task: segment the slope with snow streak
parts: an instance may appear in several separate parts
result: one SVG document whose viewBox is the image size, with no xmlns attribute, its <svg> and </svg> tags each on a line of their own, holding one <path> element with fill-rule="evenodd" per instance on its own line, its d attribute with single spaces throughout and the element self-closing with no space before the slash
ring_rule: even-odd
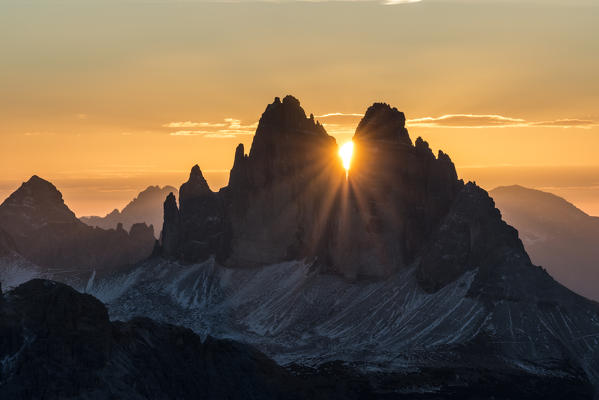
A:
<svg viewBox="0 0 599 400">
<path fill-rule="evenodd" d="M 35 278 L 41 278 L 45 277 L 43 271 L 37 266 L 17 254 L 13 254 L 4 257 L 0 257 L 0 281 L 4 290 L 16 287 L 25 282 Z"/>
<path fill-rule="evenodd" d="M 416 283 L 411 269 L 399 273 L 384 281 L 372 282 L 349 282 L 337 276 L 322 274 L 301 262 L 290 262 L 251 270 L 222 268 L 213 261 L 187 266 L 157 260 L 147 262 L 127 274 L 91 283 L 89 292 L 107 303 L 112 318 L 128 319 L 136 315 L 143 315 L 162 321 L 186 326 L 201 334 L 230 338 L 253 344 L 282 364 L 319 365 L 330 360 L 341 360 L 389 370 L 430 365 L 460 365 L 503 366 L 537 373 L 560 375 L 565 364 L 574 359 L 596 383 L 599 379 L 599 317 L 596 307 L 582 299 L 559 301 L 555 305 L 520 301 L 516 298 L 494 302 L 482 301 L 469 294 L 478 271 L 472 271 L 434 294 L 425 293 Z M 577 313 L 568 313 L 571 306 L 577 307 Z"/>
</svg>

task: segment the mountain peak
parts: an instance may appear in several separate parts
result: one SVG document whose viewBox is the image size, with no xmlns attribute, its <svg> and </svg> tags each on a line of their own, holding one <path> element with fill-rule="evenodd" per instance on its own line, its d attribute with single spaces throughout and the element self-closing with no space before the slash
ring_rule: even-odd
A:
<svg viewBox="0 0 599 400">
<path fill-rule="evenodd" d="M 2 213 L 6 218 L 10 218 L 8 214 L 21 215 L 26 215 L 29 219 L 37 221 L 38 223 L 55 222 L 69 222 L 78 221 L 75 215 L 65 204 L 61 192 L 50 182 L 34 174 L 29 180 L 25 182 L 2 203 Z"/>
<path fill-rule="evenodd" d="M 283 100 L 283 104 L 294 107 L 299 108 L 300 106 L 300 102 L 298 99 L 291 95 L 286 95 Z"/>
<path fill-rule="evenodd" d="M 280 136 L 285 137 L 291 134 L 305 135 L 306 134 L 315 134 L 323 136 L 327 136 L 323 127 L 312 118 L 308 118 L 298 99 L 290 95 L 284 97 L 282 103 L 279 97 L 276 97 L 273 103 L 269 104 L 260 119 L 256 133 L 254 142 L 262 136 L 269 135 Z M 254 145 L 251 146 L 253 151 Z"/>
<path fill-rule="evenodd" d="M 203 175 L 199 165 L 195 164 L 191 169 L 188 181 L 181 186 L 179 192 L 179 198 L 180 202 L 193 198 L 204 196 L 207 194 L 211 194 L 212 192 L 208 184 Z"/>
<path fill-rule="evenodd" d="M 386 103 L 375 103 L 368 108 L 357 128 L 353 139 L 361 140 L 388 141 L 403 143 L 411 145 L 412 143 L 405 125 L 406 119 L 404 113 Z"/>
<path fill-rule="evenodd" d="M 29 180 L 23 183 L 20 189 L 22 189 L 34 195 L 47 195 L 56 197 L 59 196 L 62 200 L 62 195 L 54 185 L 50 182 L 42 178 L 37 175 L 33 175 Z"/>
<path fill-rule="evenodd" d="M 250 175 L 244 185 L 250 183 L 259 187 L 269 184 L 281 177 L 295 174 L 316 163 L 321 163 L 332 155 L 336 158 L 336 142 L 334 138 L 328 135 L 324 127 L 313 118 L 308 118 L 299 101 L 295 97 L 288 95 L 281 102 L 279 98 L 267 106 L 259 121 L 247 159 L 247 168 Z M 236 160 L 241 160 L 241 152 L 236 156 Z"/>
</svg>

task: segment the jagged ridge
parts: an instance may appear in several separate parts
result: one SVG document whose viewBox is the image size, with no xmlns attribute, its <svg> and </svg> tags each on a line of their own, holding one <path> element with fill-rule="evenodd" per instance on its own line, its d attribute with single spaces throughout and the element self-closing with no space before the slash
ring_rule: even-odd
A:
<svg viewBox="0 0 599 400">
<path fill-rule="evenodd" d="M 85 216 L 80 218 L 81 221 L 88 225 L 105 229 L 115 229 L 120 222 L 125 230 L 130 230 L 134 223 L 144 223 L 154 228 L 156 234 L 160 234 L 160 230 L 163 222 L 162 205 L 167 195 L 172 192 L 176 194 L 179 192 L 171 186 L 158 187 L 160 186 L 149 186 L 140 193 L 120 211 L 116 209 L 103 217 L 95 216 Z"/>
</svg>

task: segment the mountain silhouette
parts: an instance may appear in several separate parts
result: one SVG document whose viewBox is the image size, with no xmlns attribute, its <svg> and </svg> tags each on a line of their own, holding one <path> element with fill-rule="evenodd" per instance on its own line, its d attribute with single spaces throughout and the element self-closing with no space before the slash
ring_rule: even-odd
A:
<svg viewBox="0 0 599 400">
<path fill-rule="evenodd" d="M 329 399 L 335 393 L 344 398 L 402 398 L 439 399 L 488 398 L 549 399 L 597 397 L 599 385 L 599 305 L 575 293 L 555 281 L 545 269 L 532 263 L 515 229 L 506 223 L 489 194 L 474 183 L 461 181 L 449 156 L 440 150 L 436 155 L 422 138 L 412 141 L 405 126 L 405 114 L 385 103 L 376 103 L 367 109 L 354 134 L 354 157 L 347 176 L 339 159 L 337 142 L 314 117 L 305 113 L 298 100 L 289 95 L 268 105 L 261 117 L 248 154 L 242 144 L 237 147 L 228 185 L 217 192 L 210 190 L 198 164 L 191 169 L 188 181 L 181 186 L 178 198 L 171 192 L 163 203 L 164 218 L 160 241 L 151 258 L 134 266 L 92 279 L 76 287 L 104 301 L 111 320 L 128 320 L 138 315 L 189 328 L 199 335 L 233 339 L 250 344 Z M 69 220 L 68 213 L 53 200 L 46 214 Z M 31 202 L 19 193 L 19 216 L 28 215 Z M 175 350 L 160 345 L 156 354 Z M 276 380 L 288 380 L 275 369 Z M 40 220 L 22 217 L 18 221 Z"/>
<path fill-rule="evenodd" d="M 113 268 L 132 264 L 148 257 L 152 251 L 154 244 L 153 229 L 143 224 L 134 224 L 128 233 L 120 223 L 115 229 L 105 230 L 88 226 L 81 222 L 65 204 L 60 193 L 53 184 L 37 176 L 33 176 L 8 197 L 0 206 L 0 227 L 14 244 L 14 250 L 33 263 L 41 267 L 56 267 L 61 268 L 76 267 L 80 274 L 89 275 L 92 271 L 107 272 Z"/>
<path fill-rule="evenodd" d="M 367 110 L 354 135 L 355 154 L 347 180 L 338 158 L 336 142 L 313 117 L 307 117 L 298 100 L 288 95 L 281 101 L 277 99 L 267 107 L 259 122 L 249 155 L 245 155 L 242 144 L 237 148 L 228 186 L 215 193 L 209 189 L 198 166 L 194 166 L 189 181 L 182 186 L 178 212 L 173 198 L 165 203 L 165 216 L 162 239 L 164 256 L 188 262 L 204 261 L 213 254 L 224 265 L 244 268 L 298 259 L 314 259 L 323 271 L 334 272 L 352 280 L 360 277 L 382 279 L 415 263 L 420 284 L 425 290 L 436 291 L 468 270 L 478 267 L 492 269 L 506 263 L 532 267 L 515 230 L 503 222 L 486 192 L 472 184 L 458 180 L 455 168 L 449 157 L 440 150 L 436 158 L 428 144 L 419 137 L 413 145 L 405 126 L 405 115 L 387 104 L 376 103 Z"/>
<path fill-rule="evenodd" d="M 237 147 L 228 185 L 216 193 L 208 189 L 199 166 L 193 166 L 189 180 L 181 187 L 179 203 L 172 194 L 165 201 L 160 256 L 110 281 L 119 290 L 107 292 L 99 281 L 89 290 L 107 303 L 113 318 L 128 318 L 131 308 L 157 319 L 186 326 L 200 333 L 234 337 L 254 345 L 281 364 L 324 367 L 333 361 L 354 365 L 349 369 L 358 375 L 374 368 L 393 374 L 411 368 L 426 370 L 443 365 L 458 376 L 459 385 L 472 386 L 482 378 L 469 371 L 483 371 L 495 388 L 516 385 L 516 376 L 545 382 L 529 387 L 518 384 L 506 397 L 530 398 L 559 397 L 554 385 L 548 395 L 546 383 L 564 372 L 561 389 L 591 391 L 599 386 L 599 306 L 558 284 L 543 268 L 533 265 L 515 229 L 506 223 L 488 193 L 473 183 L 459 180 L 449 156 L 440 150 L 436 156 L 422 138 L 412 141 L 405 127 L 405 114 L 386 104 L 378 102 L 368 108 L 354 135 L 354 157 L 347 178 L 338 158 L 336 142 L 312 116 L 307 116 L 296 98 L 289 96 L 268 105 L 259 122 L 249 155 L 241 144 Z M 438 381 L 443 388 L 441 398 L 450 398 L 451 377 L 445 376 Z"/>
<path fill-rule="evenodd" d="M 490 193 L 506 221 L 517 229 L 528 253 L 535 264 L 544 266 L 552 276 L 567 287 L 588 298 L 599 301 L 599 233 L 599 218 L 590 216 L 562 198 L 550 193 L 515 185 L 495 188 Z"/>
<path fill-rule="evenodd" d="M 159 235 L 163 220 L 163 204 L 168 194 L 172 192 L 177 196 L 177 190 L 171 186 L 158 187 L 160 186 L 149 186 L 142 191 L 120 211 L 116 209 L 103 217 L 95 216 L 85 216 L 80 218 L 81 221 L 88 225 L 105 229 L 115 229 L 120 222 L 125 230 L 130 230 L 133 225 L 137 223 L 145 223 L 150 226 L 154 227 L 155 234 Z"/>
</svg>

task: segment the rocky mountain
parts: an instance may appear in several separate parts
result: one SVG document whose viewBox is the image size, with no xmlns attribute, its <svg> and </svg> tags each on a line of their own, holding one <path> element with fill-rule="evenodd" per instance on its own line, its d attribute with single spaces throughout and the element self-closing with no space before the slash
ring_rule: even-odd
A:
<svg viewBox="0 0 599 400">
<path fill-rule="evenodd" d="M 354 157 L 347 179 L 337 156 L 337 144 L 311 116 L 306 116 L 298 101 L 290 96 L 269 105 L 261 118 L 249 154 L 238 146 L 228 186 L 216 193 L 208 190 L 199 167 L 193 167 L 188 182 L 181 187 L 179 205 L 173 195 L 165 201 L 161 256 L 125 274 L 94 282 L 87 288 L 107 304 L 113 318 L 126 318 L 132 310 L 162 321 L 179 323 L 203 334 L 231 338 L 253 344 L 283 366 L 320 369 L 337 362 L 360 376 L 374 370 L 404 376 L 410 371 L 434 371 L 435 379 L 411 384 L 418 393 L 443 393 L 445 399 L 457 388 L 471 387 L 482 380 L 489 383 L 487 397 L 504 389 L 516 391 L 504 397 L 527 398 L 559 397 L 558 390 L 579 390 L 580 398 L 589 398 L 599 385 L 599 307 L 558 284 L 545 270 L 532 264 L 516 231 L 503 220 L 492 199 L 483 189 L 458 179 L 451 159 L 441 151 L 435 156 L 424 139 L 410 140 L 403 112 L 380 102 L 368 108 L 354 135 Z M 485 371 L 483 378 L 472 371 Z"/>
<path fill-rule="evenodd" d="M 112 320 L 126 320 L 138 315 L 191 328 L 196 334 L 244 342 L 257 348 L 289 373 L 330 398 L 330 389 L 341 398 L 454 399 L 508 398 L 526 399 L 599 398 L 599 305 L 567 289 L 529 259 L 516 230 L 504 221 L 493 200 L 481 187 L 459 180 L 450 158 L 440 150 L 435 156 L 425 140 L 410 138 L 403 113 L 384 103 L 375 103 L 366 112 L 354 135 L 354 158 L 347 177 L 338 158 L 336 142 L 314 118 L 306 115 L 298 100 L 289 96 L 268 105 L 260 120 L 248 155 L 242 145 L 237 148 L 228 186 L 215 193 L 210 190 L 198 165 L 193 167 L 188 181 L 180 187 L 179 202 L 173 194 L 164 200 L 164 225 L 155 257 L 115 274 L 95 277 L 77 287 L 103 301 Z"/>
<path fill-rule="evenodd" d="M 204 261 L 213 253 L 222 264 L 234 267 L 260 266 L 295 259 L 318 259 L 321 267 L 353 279 L 360 276 L 381 278 L 399 270 L 415 260 L 463 187 L 448 156 L 441 152 L 435 157 L 425 141 L 419 139 L 413 146 L 405 127 L 405 116 L 396 109 L 380 103 L 369 108 L 357 129 L 354 139 L 357 151 L 348 180 L 338 159 L 336 142 L 312 116 L 307 117 L 296 98 L 288 96 L 282 100 L 277 99 L 267 107 L 259 122 L 249 155 L 245 155 L 242 144 L 237 148 L 228 186 L 215 194 L 208 188 L 198 166 L 192 170 L 189 181 L 182 186 L 178 214 L 172 197 L 165 205 L 165 218 L 163 232 L 164 256 L 189 262 Z M 423 281 L 426 267 L 423 263 Z"/>
<path fill-rule="evenodd" d="M 144 224 L 134 224 L 127 233 L 120 223 L 116 229 L 107 230 L 89 227 L 77 219 L 74 214 L 65 204 L 59 191 L 51 183 L 34 175 L 0 205 L 0 228 L 9 238 L 14 250 L 29 261 L 41 267 L 52 268 L 69 268 L 88 275 L 94 270 L 106 272 L 116 267 L 132 264 L 146 258 L 151 254 L 155 241 L 152 228 Z"/>
<path fill-rule="evenodd" d="M 472 184 L 465 185 L 457 176 L 455 168 L 449 157 L 441 151 L 435 156 L 426 142 L 419 137 L 413 145 L 405 126 L 405 115 L 387 104 L 376 103 L 367 110 L 356 131 L 354 138 L 356 152 L 347 179 L 338 159 L 336 142 L 312 116 L 307 117 L 296 98 L 288 96 L 282 100 L 277 99 L 267 107 L 259 122 L 249 155 L 245 155 L 242 144 L 237 148 L 228 186 L 215 193 L 210 190 L 197 164 L 192 170 L 189 181 L 182 186 L 178 210 L 174 197 L 167 199 L 162 239 L 164 256 L 186 262 L 204 261 L 213 254 L 221 264 L 233 267 L 261 266 L 296 259 L 316 260 L 319 268 L 352 279 L 360 277 L 382 279 L 416 262 L 418 278 L 424 289 L 436 291 L 468 270 L 483 265 L 489 267 L 516 260 L 523 266 L 532 266 L 514 229 L 505 224 L 485 192 Z"/>
<path fill-rule="evenodd" d="M 241 267 L 257 266 L 295 258 L 316 256 L 325 244 L 330 215 L 324 206 L 333 204 L 335 193 L 330 190 L 330 184 L 341 185 L 344 173 L 338 162 L 336 142 L 312 116 L 307 117 L 297 100 L 289 96 L 282 101 L 277 98 L 266 110 L 260 120 L 249 155 L 245 155 L 243 144 L 237 148 L 228 186 L 215 194 L 208 188 L 198 166 L 193 168 L 188 182 L 181 186 L 178 213 L 174 199 L 167 200 L 163 230 L 164 256 L 189 262 L 203 261 L 213 254 L 226 265 Z"/>
<path fill-rule="evenodd" d="M 166 186 L 162 187 L 156 186 L 149 186 L 143 191 L 120 211 L 116 209 L 103 217 L 95 216 L 85 216 L 80 218 L 81 221 L 88 225 L 105 229 L 115 229 L 120 222 L 125 230 L 130 230 L 133 225 L 137 223 L 145 223 L 150 226 L 153 226 L 156 234 L 158 235 L 163 222 L 163 204 L 168 194 L 171 193 L 178 194 L 177 189 L 171 186 Z"/>
<path fill-rule="evenodd" d="M 599 301 L 599 233 L 599 218 L 588 215 L 564 199 L 550 193 L 515 185 L 495 188 L 490 192 L 505 221 L 516 228 L 528 253 L 535 264 L 544 266 L 551 275 L 564 285 L 582 295 L 594 300 Z"/>
<path fill-rule="evenodd" d="M 17 254 L 16 245 L 11 237 L 4 230 L 0 229 L 0 257 L 7 257 L 12 255 Z"/>
</svg>

